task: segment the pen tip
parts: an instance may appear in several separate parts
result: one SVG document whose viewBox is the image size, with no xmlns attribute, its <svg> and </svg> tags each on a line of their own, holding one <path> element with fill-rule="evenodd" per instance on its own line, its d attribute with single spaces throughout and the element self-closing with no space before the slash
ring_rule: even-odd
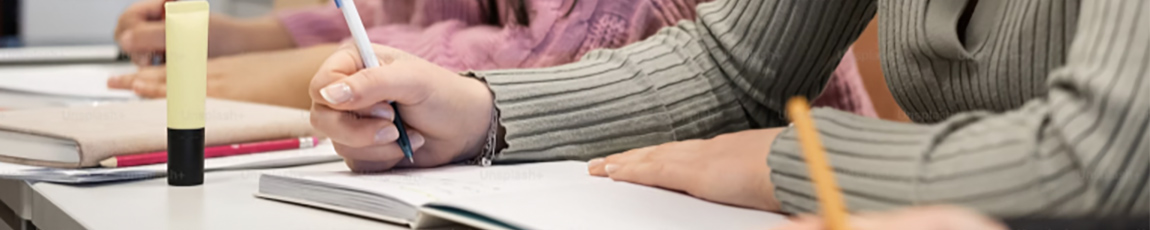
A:
<svg viewBox="0 0 1150 230">
<path fill-rule="evenodd" d="M 408 158 L 411 163 L 414 163 L 414 158 Z"/>
</svg>

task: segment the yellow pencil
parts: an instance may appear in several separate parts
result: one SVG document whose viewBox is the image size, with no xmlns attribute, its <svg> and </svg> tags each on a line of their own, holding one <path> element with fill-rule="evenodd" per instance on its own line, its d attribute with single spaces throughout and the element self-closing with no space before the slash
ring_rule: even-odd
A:
<svg viewBox="0 0 1150 230">
<path fill-rule="evenodd" d="M 824 148 L 818 136 L 817 130 L 810 114 L 810 108 L 806 99 L 799 97 L 794 97 L 787 103 L 787 112 L 794 125 L 808 168 L 810 176 L 815 188 L 819 202 L 821 214 L 831 230 L 847 230 L 847 216 L 846 207 L 830 166 L 826 159 Z"/>
</svg>

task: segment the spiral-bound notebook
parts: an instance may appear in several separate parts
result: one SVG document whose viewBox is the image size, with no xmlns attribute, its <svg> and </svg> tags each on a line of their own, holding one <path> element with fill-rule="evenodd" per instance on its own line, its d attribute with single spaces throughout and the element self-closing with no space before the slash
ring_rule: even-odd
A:
<svg viewBox="0 0 1150 230">
<path fill-rule="evenodd" d="M 785 222 L 785 217 L 773 213 L 730 206 L 709 202 L 681 193 L 587 175 L 584 162 L 566 161 L 485 167 L 473 166 L 452 166 L 430 169 L 400 170 L 379 174 L 356 174 L 345 171 L 278 172 L 261 175 L 257 196 L 360 216 L 408 226 L 414 229 L 437 228 L 453 225 L 464 225 L 484 229 L 767 229 Z"/>
</svg>

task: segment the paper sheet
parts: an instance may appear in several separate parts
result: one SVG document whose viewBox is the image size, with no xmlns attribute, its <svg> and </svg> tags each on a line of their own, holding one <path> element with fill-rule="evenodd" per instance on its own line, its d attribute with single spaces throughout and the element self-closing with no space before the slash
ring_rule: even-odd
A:
<svg viewBox="0 0 1150 230">
<path fill-rule="evenodd" d="M 455 199 L 432 203 L 432 207 L 450 207 L 469 211 L 525 229 L 769 229 L 786 222 L 786 218 L 778 214 L 757 210 L 729 206 L 695 198 L 683 193 L 634 184 L 607 180 L 600 183 L 590 183 L 525 191 L 515 191 L 493 194 L 477 198 L 465 199 Z"/>
<path fill-rule="evenodd" d="M 74 184 L 132 180 L 160 177 L 166 175 L 166 164 L 160 164 L 120 168 L 63 169 L 30 166 L 13 164 L 0 162 L 0 178 L 9 179 L 43 181 Z M 205 161 L 205 171 L 237 170 L 244 169 L 272 168 L 331 162 L 341 160 L 330 143 L 326 141 L 314 148 L 290 150 L 207 159 Z"/>
<path fill-rule="evenodd" d="M 21 63 L 44 62 L 61 62 L 84 61 L 111 61 L 116 60 L 120 53 L 118 47 L 114 45 L 92 45 L 90 46 L 50 46 L 32 47 L 4 48 L 0 49 L 0 63 Z"/>
<path fill-rule="evenodd" d="M 316 193 L 312 195 L 327 197 L 350 193 L 376 193 L 427 209 L 441 210 L 452 208 L 464 210 L 527 229 L 766 229 L 785 222 L 785 217 L 774 213 L 729 206 L 710 202 L 677 192 L 587 175 L 586 162 L 564 161 L 488 167 L 468 166 L 449 166 L 442 168 L 395 171 L 381 174 L 367 175 L 344 172 L 271 172 L 263 175 L 280 177 L 293 176 L 307 184 L 321 184 L 334 190 L 324 193 Z M 347 204 L 323 204 L 318 206 L 355 207 Z M 488 223 L 469 216 L 458 216 L 459 218 Z M 296 200 L 314 201 L 306 197 L 291 197 Z M 338 200 L 361 201 L 347 196 Z M 387 215 L 382 212 L 373 215 Z M 425 222 L 431 218 L 421 218 Z"/>
<path fill-rule="evenodd" d="M 606 180 L 610 179 L 587 176 L 585 163 L 567 161 L 494 167 L 460 166 L 425 169 L 399 170 L 374 175 L 354 174 L 346 171 L 336 172 L 295 172 L 271 173 L 278 175 L 296 177 L 363 190 L 375 193 L 386 194 L 410 204 L 418 205 L 441 200 L 475 196 L 512 190 L 523 190 Z"/>
<path fill-rule="evenodd" d="M 135 69 L 128 64 L 113 67 L 96 65 L 70 65 L 43 67 L 29 67 L 7 68 L 0 69 L 0 89 L 37 94 L 74 97 L 80 98 L 124 100 L 138 98 L 135 94 L 128 90 L 113 90 L 107 88 L 107 79 L 115 75 L 130 73 Z"/>
</svg>

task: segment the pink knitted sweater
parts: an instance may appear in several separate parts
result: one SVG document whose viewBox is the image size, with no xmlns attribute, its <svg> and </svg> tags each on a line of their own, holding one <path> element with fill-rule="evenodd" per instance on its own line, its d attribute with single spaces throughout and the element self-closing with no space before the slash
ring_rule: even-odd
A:
<svg viewBox="0 0 1150 230">
<path fill-rule="evenodd" d="M 662 27 L 674 25 L 678 20 L 690 20 L 695 18 L 695 5 L 711 0 L 528 0 L 525 7 L 527 14 L 517 16 L 513 9 L 515 0 L 355 0 L 372 42 L 401 49 L 455 71 L 543 67 L 558 65 L 575 61 L 588 51 L 601 48 L 617 48 L 643 39 L 654 34 Z M 303 47 L 319 44 L 340 42 L 350 36 L 341 13 L 332 5 L 325 7 L 281 12 L 278 16 L 298 46 Z M 849 50 L 831 78 L 824 93 L 814 102 L 815 106 L 827 106 L 872 117 L 876 114 L 859 76 L 853 54 Z M 528 23 L 519 23 L 524 17 Z"/>
</svg>

